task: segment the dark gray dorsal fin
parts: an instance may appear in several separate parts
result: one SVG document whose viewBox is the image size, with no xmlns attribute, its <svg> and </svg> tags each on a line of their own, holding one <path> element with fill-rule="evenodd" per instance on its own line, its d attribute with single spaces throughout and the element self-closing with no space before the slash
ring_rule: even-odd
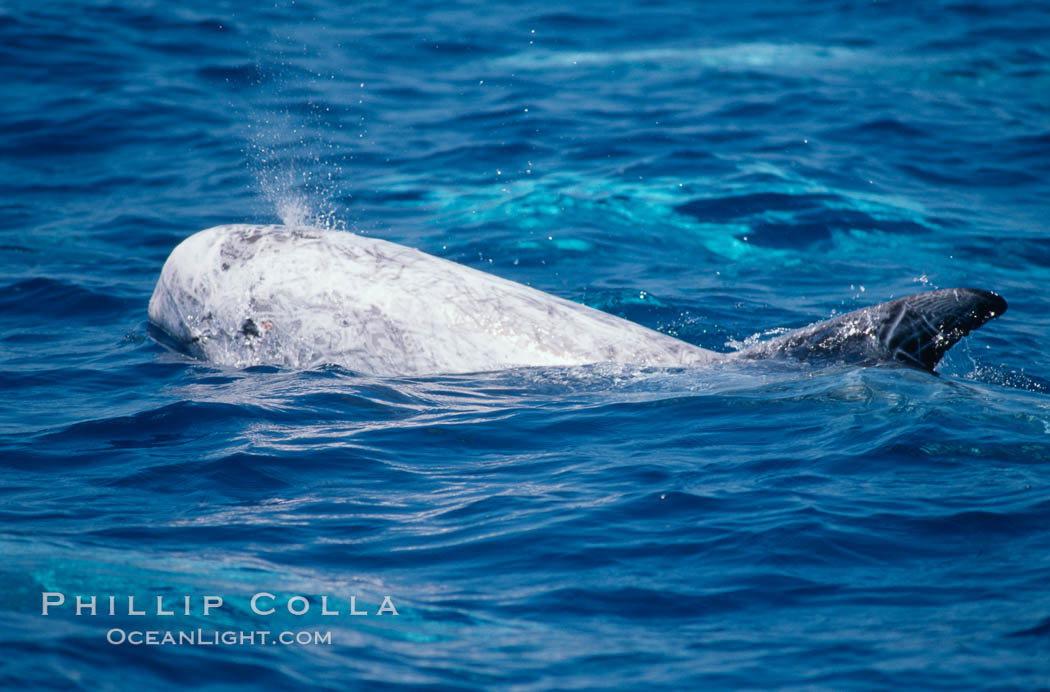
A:
<svg viewBox="0 0 1050 692">
<path fill-rule="evenodd" d="M 864 364 L 895 361 L 932 371 L 947 350 L 970 332 L 1008 309 L 1005 300 L 993 292 L 976 289 L 961 288 L 938 290 L 916 294 L 842 315 L 758 344 L 740 353 L 740 357 L 753 358 L 786 356 L 808 361 L 814 360 Z"/>
</svg>

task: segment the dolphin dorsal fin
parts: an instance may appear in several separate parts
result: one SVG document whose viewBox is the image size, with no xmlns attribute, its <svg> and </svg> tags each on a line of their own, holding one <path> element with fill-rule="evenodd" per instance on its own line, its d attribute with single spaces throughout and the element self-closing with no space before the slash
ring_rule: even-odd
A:
<svg viewBox="0 0 1050 692">
<path fill-rule="evenodd" d="M 848 313 L 786 334 L 780 337 L 760 343 L 740 353 L 740 357 L 751 358 L 786 356 L 805 361 L 836 361 L 846 363 L 871 364 L 882 362 L 900 362 L 932 372 L 947 350 L 973 330 L 1006 311 L 1006 301 L 995 293 L 979 289 L 959 288 L 924 292 Z"/>
</svg>

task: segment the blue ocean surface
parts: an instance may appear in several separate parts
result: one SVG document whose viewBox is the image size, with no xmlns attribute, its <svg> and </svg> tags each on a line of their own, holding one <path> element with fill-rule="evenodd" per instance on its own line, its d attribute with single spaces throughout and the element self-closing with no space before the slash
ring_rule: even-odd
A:
<svg viewBox="0 0 1050 692">
<path fill-rule="evenodd" d="M 1050 6 L 1040 2 L 866 1 L 343 3 L 335 0 L 32 2 L 0 3 L 0 688 L 80 690 L 269 689 L 1018 689 L 1050 686 L 1050 298 Z M 719 352 L 877 302 L 929 289 L 971 286 L 1003 294 L 1010 310 L 953 348 L 934 375 L 907 368 L 767 363 L 731 369 L 654 369 L 615 364 L 389 379 L 329 366 L 308 370 L 217 367 L 168 350 L 147 335 L 146 307 L 165 258 L 180 241 L 203 227 L 238 222 L 307 223 L 391 240 L 574 300 Z M 208 636 L 306 632 L 305 642 L 206 642 Z M 132 643 L 136 632 L 195 634 L 196 643 Z"/>
</svg>

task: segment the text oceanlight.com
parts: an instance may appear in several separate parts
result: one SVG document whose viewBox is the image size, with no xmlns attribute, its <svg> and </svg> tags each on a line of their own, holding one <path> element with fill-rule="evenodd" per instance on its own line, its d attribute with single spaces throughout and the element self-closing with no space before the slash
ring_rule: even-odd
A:
<svg viewBox="0 0 1050 692">
<path fill-rule="evenodd" d="M 106 639 L 111 645 L 154 646 L 172 645 L 177 646 L 243 646 L 266 645 L 302 646 L 313 645 L 331 645 L 331 631 L 289 631 L 273 632 L 264 630 L 250 631 L 239 631 L 229 630 L 219 631 L 198 629 L 185 631 L 144 631 L 113 628 L 107 632 Z"/>
</svg>

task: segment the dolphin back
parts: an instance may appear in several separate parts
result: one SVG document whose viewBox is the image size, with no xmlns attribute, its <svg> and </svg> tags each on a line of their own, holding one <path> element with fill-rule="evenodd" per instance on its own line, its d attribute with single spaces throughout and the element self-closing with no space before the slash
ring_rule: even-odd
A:
<svg viewBox="0 0 1050 692">
<path fill-rule="evenodd" d="M 476 269 L 377 238 L 317 228 L 238 224 L 211 228 L 192 235 L 177 246 L 165 263 L 148 307 L 151 332 L 160 343 L 215 364 L 242 367 L 265 364 L 303 369 L 333 363 L 359 373 L 384 376 L 411 376 L 611 362 L 656 366 L 700 365 L 723 361 L 725 357 L 615 316 Z"/>
<path fill-rule="evenodd" d="M 759 343 L 739 353 L 737 357 L 748 358 L 788 357 L 804 361 L 829 362 L 868 365 L 884 362 L 898 362 L 931 372 L 946 352 L 956 343 L 970 332 L 1006 311 L 1008 305 L 1002 297 L 990 291 L 968 288 L 957 288 L 924 292 L 848 313 L 786 334 L 780 337 Z"/>
</svg>

